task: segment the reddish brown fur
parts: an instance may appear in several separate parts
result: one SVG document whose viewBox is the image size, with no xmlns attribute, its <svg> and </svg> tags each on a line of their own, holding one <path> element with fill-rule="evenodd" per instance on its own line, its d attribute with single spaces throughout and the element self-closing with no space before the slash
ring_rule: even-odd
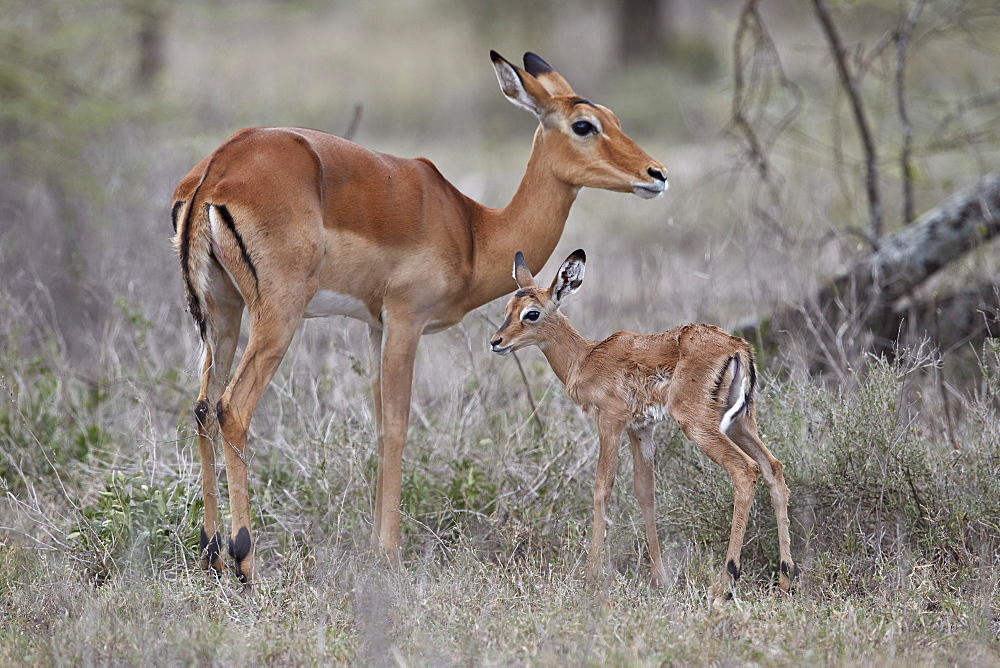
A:
<svg viewBox="0 0 1000 668">
<path fill-rule="evenodd" d="M 236 133 L 181 180 L 173 194 L 176 238 L 191 309 L 202 330 L 206 345 L 199 402 L 219 399 L 219 418 L 198 424 L 205 503 L 205 531 L 211 537 L 219 527 L 214 440 L 220 424 L 230 490 L 233 540 L 250 524 L 245 437 L 256 406 L 314 296 L 321 315 L 341 314 L 363 319 L 369 326 L 379 464 L 372 538 L 395 560 L 399 544 L 400 469 L 408 422 L 413 363 L 420 335 L 455 324 L 469 311 L 514 289 L 514 282 L 502 268 L 518 243 L 532 248 L 528 263 L 537 269 L 545 263 L 560 238 L 570 208 L 580 187 L 594 187 L 652 196 L 665 188 L 665 170 L 623 134 L 609 109 L 570 104 L 571 87 L 555 72 L 540 73 L 537 79 L 493 53 L 494 66 L 507 97 L 537 114 L 540 122 L 524 178 L 508 207 L 490 210 L 464 196 L 427 160 L 400 158 L 372 151 L 322 132 L 298 128 L 249 128 Z M 247 349 L 232 379 L 228 378 L 237 342 L 244 303 L 251 317 Z M 602 136 L 575 137 L 570 125 L 583 117 L 604 127 Z M 237 557 L 237 570 L 249 581 L 253 581 L 253 549 Z M 211 228 L 210 206 L 219 221 L 224 206 L 235 230 Z"/>
<path fill-rule="evenodd" d="M 781 464 L 758 438 L 753 399 L 754 361 L 750 344 L 712 325 L 692 324 L 649 335 L 619 332 L 597 343 L 581 337 L 558 308 L 562 301 L 582 284 L 584 257 L 581 250 L 568 257 L 550 288 L 538 288 L 528 268 L 515 260 L 515 274 L 520 290 L 508 301 L 504 323 L 492 339 L 493 350 L 504 354 L 529 345 L 538 345 L 572 399 L 597 421 L 600 447 L 594 496 L 594 523 L 590 552 L 590 577 L 597 575 L 605 535 L 606 513 L 617 468 L 619 447 L 623 431 L 629 436 L 635 471 L 634 490 L 644 515 L 654 583 L 662 584 L 666 577 L 660 554 L 653 509 L 652 427 L 669 414 L 690 440 L 729 474 L 735 491 L 734 511 L 725 568 L 712 592 L 718 597 L 729 595 L 740 568 L 740 554 L 757 476 L 762 473 L 770 492 L 778 523 L 780 560 L 779 586 L 786 592 L 798 570 L 790 556 L 787 509 L 788 495 Z M 746 401 L 725 433 L 719 428 L 724 414 Z"/>
</svg>

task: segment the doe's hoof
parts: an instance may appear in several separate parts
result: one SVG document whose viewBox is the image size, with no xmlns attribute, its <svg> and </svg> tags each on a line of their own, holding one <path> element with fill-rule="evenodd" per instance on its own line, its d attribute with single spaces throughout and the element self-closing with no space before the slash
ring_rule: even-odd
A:
<svg viewBox="0 0 1000 668">
<path fill-rule="evenodd" d="M 209 538 L 203 526 L 200 533 L 199 552 L 201 558 L 201 567 L 206 570 L 211 569 L 217 573 L 221 573 L 225 572 L 225 566 L 221 558 L 223 541 L 222 537 L 217 531 L 212 538 Z"/>
<path fill-rule="evenodd" d="M 236 574 L 240 581 L 246 584 L 252 583 L 253 579 L 253 569 L 252 542 L 249 531 L 246 527 L 241 527 L 235 537 L 230 539 L 229 548 L 229 554 L 235 563 Z"/>
</svg>

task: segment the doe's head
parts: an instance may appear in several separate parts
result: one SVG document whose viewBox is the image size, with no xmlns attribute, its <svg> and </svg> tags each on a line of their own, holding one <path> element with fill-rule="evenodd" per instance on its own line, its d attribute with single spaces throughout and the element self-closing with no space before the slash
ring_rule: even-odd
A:
<svg viewBox="0 0 1000 668">
<path fill-rule="evenodd" d="M 512 295 L 505 309 L 505 319 L 491 339 L 492 351 L 505 355 L 529 345 L 543 346 L 551 337 L 554 330 L 565 323 L 565 317 L 558 310 L 565 298 L 577 291 L 582 284 L 585 270 L 586 254 L 581 248 L 569 255 L 560 267 L 550 287 L 546 288 L 538 287 L 519 250 L 514 256 L 513 275 L 519 289 Z"/>
<path fill-rule="evenodd" d="M 662 163 L 653 159 L 621 130 L 620 121 L 611 110 L 576 94 L 570 84 L 543 59 L 531 52 L 523 54 L 524 69 L 517 67 L 492 50 L 491 57 L 501 89 L 506 97 L 514 104 L 533 113 L 540 122 L 535 144 L 545 146 L 549 167 L 560 180 L 577 188 L 587 187 L 634 194 L 645 199 L 655 198 L 667 189 L 667 171 Z"/>
</svg>

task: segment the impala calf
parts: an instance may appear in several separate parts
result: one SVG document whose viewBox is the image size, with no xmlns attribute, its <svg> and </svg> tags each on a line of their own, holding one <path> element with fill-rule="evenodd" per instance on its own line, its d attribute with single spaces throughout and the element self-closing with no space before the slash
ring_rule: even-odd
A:
<svg viewBox="0 0 1000 668">
<path fill-rule="evenodd" d="M 368 324 L 378 461 L 372 539 L 394 561 L 398 560 L 402 454 L 407 432 L 414 361 L 420 336 L 458 323 L 470 311 L 516 288 L 504 266 L 519 244 L 531 248 L 527 261 L 536 271 L 544 265 L 558 242 L 580 187 L 592 187 L 652 198 L 666 190 L 666 170 L 623 133 L 613 112 L 576 94 L 566 80 L 535 54 L 525 53 L 523 70 L 491 51 L 493 67 L 504 95 L 514 104 L 532 113 L 539 121 L 524 177 L 508 206 L 492 210 L 461 194 L 427 159 L 405 159 L 372 151 L 333 135 L 302 128 L 247 128 L 236 133 L 190 171 L 174 190 L 172 212 L 175 237 L 189 308 L 204 342 L 200 390 L 195 409 L 205 506 L 201 545 L 203 564 L 223 571 L 216 465 L 216 440 L 221 431 L 232 518 L 229 547 L 239 577 L 249 583 L 255 579 L 253 542 L 250 530 L 247 433 L 254 412 L 303 318 L 342 315 Z M 249 313 L 249 339 L 235 373 L 230 377 L 244 309 Z"/>
<path fill-rule="evenodd" d="M 662 585 L 666 579 L 657 536 L 653 506 L 653 425 L 671 416 L 686 436 L 728 473 L 735 491 L 734 510 L 725 567 L 712 592 L 715 597 L 731 596 L 732 588 L 741 571 L 740 552 L 758 474 L 762 474 L 769 489 L 777 520 L 780 558 L 779 586 L 787 592 L 799 571 L 790 554 L 787 506 L 789 493 L 783 477 L 782 465 L 759 439 L 754 416 L 755 366 L 750 344 L 712 325 L 690 324 L 649 336 L 621 331 L 597 343 L 582 338 L 559 309 L 565 298 L 579 289 L 584 277 L 585 253 L 578 249 L 563 263 L 549 289 L 538 288 L 521 252 L 514 256 L 514 277 L 519 289 L 506 305 L 505 319 L 491 341 L 492 351 L 505 355 L 531 344 L 539 347 L 574 402 L 597 422 L 600 446 L 594 495 L 594 523 L 589 554 L 589 577 L 597 576 L 605 537 L 606 513 L 615 477 L 623 431 L 629 436 L 634 467 L 634 490 L 644 518 L 654 584 Z"/>
</svg>

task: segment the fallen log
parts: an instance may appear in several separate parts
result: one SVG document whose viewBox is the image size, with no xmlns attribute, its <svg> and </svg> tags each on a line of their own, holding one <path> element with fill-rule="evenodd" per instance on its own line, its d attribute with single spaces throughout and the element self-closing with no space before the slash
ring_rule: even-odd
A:
<svg viewBox="0 0 1000 668">
<path fill-rule="evenodd" d="M 937 271 L 1000 234 L 1000 170 L 951 196 L 910 225 L 890 234 L 875 251 L 857 261 L 801 304 L 783 306 L 769 316 L 739 327 L 738 333 L 756 344 L 766 353 L 793 349 L 804 355 L 812 369 L 845 368 L 861 350 L 888 350 L 902 328 L 910 332 L 922 331 L 935 340 L 934 320 L 925 316 L 936 313 L 940 333 L 941 307 L 945 304 L 949 321 L 967 323 L 964 333 L 948 337 L 942 344 L 952 345 L 966 337 L 1000 334 L 995 326 L 989 330 L 988 323 L 996 324 L 996 299 L 992 284 L 936 300 L 936 304 L 922 304 L 900 309 L 900 302 Z M 977 316 L 977 303 L 993 314 L 991 319 Z M 984 327 L 981 332 L 975 324 L 981 321 Z M 968 314 L 957 312 L 969 308 Z"/>
</svg>

